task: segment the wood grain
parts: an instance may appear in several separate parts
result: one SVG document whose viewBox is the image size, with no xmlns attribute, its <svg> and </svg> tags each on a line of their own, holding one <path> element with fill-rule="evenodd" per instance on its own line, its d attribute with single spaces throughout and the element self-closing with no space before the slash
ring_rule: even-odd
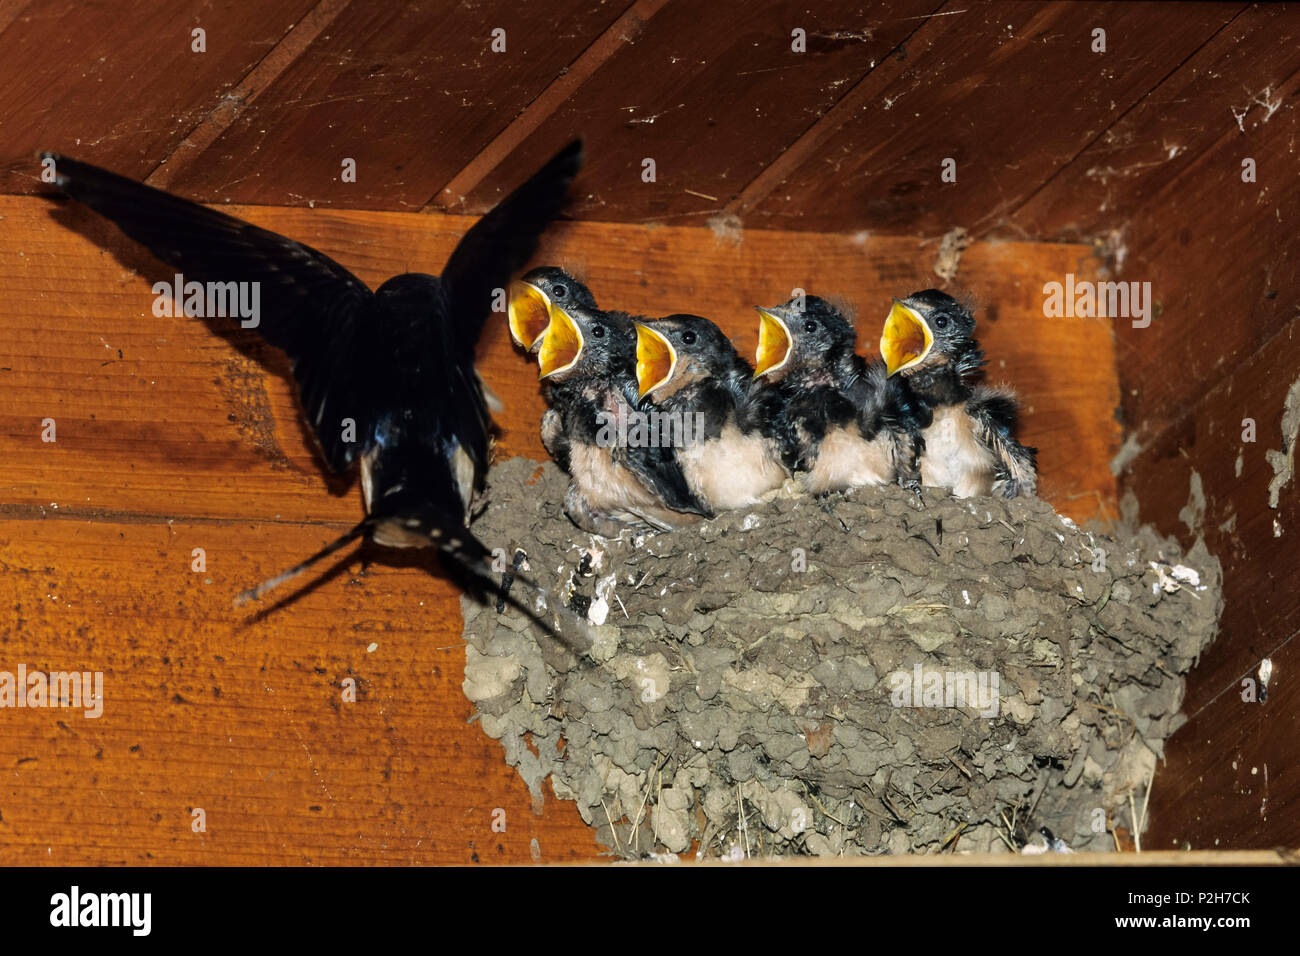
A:
<svg viewBox="0 0 1300 956">
<path fill-rule="evenodd" d="M 1225 607 L 1219 637 L 1189 679 L 1186 706 L 1191 721 L 1168 743 L 1167 760 L 1153 790 L 1150 846 L 1257 847 L 1300 844 L 1300 747 L 1295 729 L 1300 700 L 1295 684 L 1281 676 L 1300 668 L 1300 603 L 1294 583 L 1300 575 L 1300 553 L 1295 542 L 1300 517 L 1294 480 L 1281 490 L 1277 510 L 1269 507 L 1267 451 L 1287 448 L 1281 420 L 1287 392 L 1300 374 L 1300 243 L 1295 226 L 1300 200 L 1295 151 L 1299 127 L 1300 63 L 1294 44 L 1277 44 L 1274 38 L 1294 32 L 1295 9 L 1252 6 L 1116 127 L 1113 140 L 1097 145 L 1085 166 L 1133 171 L 1107 177 L 1108 202 L 1132 215 L 1113 240 L 1119 279 L 1149 282 L 1161 311 L 1148 329 L 1116 323 L 1124 418 L 1133 455 L 1122 482 L 1140 501 L 1142 518 L 1189 543 L 1201 535 L 1225 567 Z M 1271 657 L 1276 677 L 1266 704 L 1243 702 L 1243 679 L 1255 677 L 1264 657 Z M 1059 211 L 1063 223 L 1091 221 L 1078 205 L 1065 202 L 1051 212 L 1029 206 L 1022 213 L 1044 219 Z M 1190 506 L 1193 480 L 1200 484 L 1204 514 Z M 1257 164 L 1256 182 L 1241 179 L 1245 157 Z M 1244 441 L 1245 419 L 1255 421 L 1256 441 Z M 1078 167 L 1064 171 L 1061 182 L 1078 177 Z"/>
<path fill-rule="evenodd" d="M 1032 235 L 1072 241 L 1105 234 L 1132 221 L 1146 219 L 1141 207 L 1171 189 L 1182 190 L 1187 180 L 1182 179 L 1207 151 L 1230 139 L 1253 155 L 1268 103 L 1286 104 L 1281 84 L 1300 68 L 1300 53 L 1295 44 L 1277 42 L 1278 38 L 1300 30 L 1300 10 L 1283 5 L 1254 5 L 1244 10 L 1065 165 L 993 234 Z M 1294 173 L 1294 157 L 1272 154 L 1260 159 L 1265 178 L 1280 183 L 1287 171 Z M 1270 122 L 1287 122 L 1287 112 L 1270 117 Z M 1196 198 L 1213 201 L 1216 197 L 1209 192 Z M 1235 168 L 1240 182 L 1240 155 Z"/>
<path fill-rule="evenodd" d="M 42 188 L 34 172 L 36 153 L 55 149 L 142 180 L 182 142 L 188 132 L 222 104 L 240 82 L 317 2 L 308 0 L 266 4 L 229 0 L 143 0 L 126 4 L 88 4 L 70 0 L 43 0 L 29 3 L 0 32 L 0 61 L 6 95 L 0 99 L 0 129 L 4 130 L 4 160 L 18 163 L 17 174 L 4 177 L 5 192 L 34 192 Z M 191 31 L 198 26 L 207 31 L 206 52 L 193 52 Z"/>
<path fill-rule="evenodd" d="M 1252 848 L 1300 845 L 1300 733 L 1300 686 L 1283 676 L 1300 670 L 1300 596 L 1294 584 L 1300 576 L 1300 554 L 1294 537 L 1300 533 L 1300 496 L 1294 479 L 1280 491 L 1278 509 L 1269 508 L 1269 484 L 1274 475 L 1265 452 L 1285 448 L 1281 418 L 1287 393 L 1300 374 L 1300 321 L 1287 322 L 1258 353 L 1198 399 L 1177 422 L 1157 434 L 1136 459 L 1124 482 L 1140 496 L 1142 519 L 1189 542 L 1200 535 L 1224 564 L 1224 612 L 1218 637 L 1189 678 L 1185 709 L 1192 718 L 1171 740 L 1152 798 L 1153 831 L 1146 846 L 1213 848 L 1217 846 Z M 1260 661 L 1271 657 L 1275 675 L 1266 703 L 1243 701 L 1246 677 L 1256 682 Z M 1200 481 L 1204 515 L 1189 507 L 1192 480 Z M 1243 442 L 1243 419 L 1256 422 L 1257 441 Z"/>
<path fill-rule="evenodd" d="M 937 236 L 958 225 L 979 233 L 1012 211 L 1236 14 L 1241 5 L 1203 4 L 1175 9 L 1154 4 L 1056 3 L 974 3 L 956 5 L 951 15 L 930 17 L 899 53 L 900 60 L 877 72 L 856 92 L 852 111 L 840 111 L 836 128 L 821 138 L 812 154 L 762 201 L 747 195 L 750 225 L 780 228 L 864 229 Z M 1092 53 L 1092 29 L 1105 28 L 1108 39 L 1106 54 Z M 956 161 L 957 182 L 941 181 L 941 164 L 947 157 Z"/>
<path fill-rule="evenodd" d="M 306 205 L 310 202 L 356 208 L 402 210 L 422 207 L 620 15 L 628 4 L 583 0 L 561 0 L 546 4 L 351 3 L 271 84 L 260 98 L 243 109 L 223 133 L 171 183 L 172 188 L 202 200 Z M 356 182 L 341 181 L 343 159 L 356 160 Z M 492 31 L 505 30 L 506 52 L 491 52 Z M 532 169 L 512 181 L 511 188 L 531 173 Z M 250 165 L 249 157 L 266 157 Z"/>
<path fill-rule="evenodd" d="M 0 600 L 15 613 L 0 629 L 0 668 L 100 670 L 105 673 L 105 713 L 96 720 L 57 710 L 6 710 L 0 741 L 0 862 L 410 863 L 530 861 L 535 837 L 543 860 L 593 859 L 600 850 L 572 807 L 549 796 L 541 817 L 498 746 L 473 725 L 460 686 L 464 657 L 456 592 L 429 559 L 369 551 L 369 570 L 352 554 L 293 602 L 268 614 L 230 609 L 234 593 L 312 552 L 361 514 L 357 489 L 327 487 L 301 426 L 283 362 L 243 332 L 216 333 L 197 320 L 154 317 L 151 281 L 170 273 L 84 209 L 35 198 L 0 198 L 0 286 L 7 290 L 0 330 Z M 719 241 L 710 230 L 579 223 L 556 227 L 541 258 L 582 266 L 601 300 L 656 314 L 692 307 L 717 318 L 747 352 L 757 343 L 753 304 L 782 302 L 795 284 L 852 298 L 862 306 L 862 339 L 874 339 L 891 296 L 928 284 L 933 249 L 915 241 L 751 232 L 738 244 Z M 1107 465 L 1117 439 L 1113 345 L 1108 325 L 1041 318 L 1042 276 L 1093 268 L 1086 247 L 990 243 L 968 249 L 960 277 L 978 299 L 995 376 L 1018 384 L 1026 398 L 1025 436 L 1042 449 L 1045 491 L 1069 515 L 1113 513 L 1114 484 Z M 373 284 L 403 269 L 436 270 L 472 219 L 436 215 L 256 207 L 238 213 L 319 247 Z M 541 405 L 534 372 L 496 322 L 484 344 L 481 365 L 489 385 L 506 400 L 501 453 L 543 457 L 537 434 Z M 340 682 L 351 675 L 360 683 L 357 703 L 342 703 Z M 190 831 L 192 807 L 207 811 L 207 833 Z M 40 441 L 44 418 L 56 420 L 56 443 Z M 206 551 L 206 572 L 191 571 L 194 547 Z M 506 810 L 506 833 L 490 829 L 496 807 Z"/>
<path fill-rule="evenodd" d="M 630 222 L 658 221 L 697 224 L 723 210 L 746 186 L 904 40 L 937 5 L 936 0 L 907 0 L 888 7 L 850 2 L 825 9 L 790 0 L 725 0 L 703 4 L 670 2 L 610 57 L 464 201 L 464 210 L 483 213 L 528 169 L 536 166 L 576 134 L 584 137 L 589 149 L 583 189 L 572 210 L 575 217 Z M 648 157 L 656 163 L 656 181 L 642 182 L 643 161 Z M 792 30 L 805 30 L 806 52 L 792 51 Z"/>
</svg>

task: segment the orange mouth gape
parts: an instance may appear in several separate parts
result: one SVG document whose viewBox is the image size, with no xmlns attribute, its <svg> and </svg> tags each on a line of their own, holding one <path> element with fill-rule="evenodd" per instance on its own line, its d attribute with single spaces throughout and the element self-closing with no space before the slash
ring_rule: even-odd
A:
<svg viewBox="0 0 1300 956">
<path fill-rule="evenodd" d="M 649 326 L 638 322 L 636 326 L 637 336 L 637 360 L 636 371 L 639 394 L 642 398 L 671 379 L 677 366 L 677 355 L 671 343 L 661 334 Z"/>
<path fill-rule="evenodd" d="M 550 324 L 551 320 L 549 299 L 539 287 L 516 279 L 510 285 L 510 296 L 508 304 L 508 323 L 511 336 L 516 344 L 530 351 L 537 346 Z"/>
<path fill-rule="evenodd" d="M 880 346 L 889 376 L 915 366 L 925 359 L 933 346 L 933 336 L 926 321 L 916 312 L 895 299 L 883 329 Z"/>
<path fill-rule="evenodd" d="M 552 306 L 550 323 L 545 332 L 538 354 L 539 378 L 546 378 L 572 368 L 580 358 L 585 344 L 581 330 L 573 320 L 562 308 Z"/>
<path fill-rule="evenodd" d="M 779 369 L 786 364 L 793 350 L 793 341 L 785 322 L 777 315 L 759 307 L 760 319 L 759 343 L 756 355 L 755 379 Z"/>
</svg>

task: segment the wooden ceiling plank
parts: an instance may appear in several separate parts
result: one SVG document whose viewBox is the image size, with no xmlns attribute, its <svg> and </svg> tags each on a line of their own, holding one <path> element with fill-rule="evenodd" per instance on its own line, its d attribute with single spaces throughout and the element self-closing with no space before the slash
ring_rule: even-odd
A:
<svg viewBox="0 0 1300 956">
<path fill-rule="evenodd" d="M 1070 162 L 1062 166 L 1050 181 L 1007 217 L 1008 235 L 1030 234 L 1067 242 L 1105 234 L 1140 215 L 1140 207 L 1155 201 L 1206 151 L 1216 149 L 1225 136 L 1243 133 L 1234 125 L 1234 110 L 1252 109 L 1251 97 L 1269 85 L 1279 88 L 1278 75 L 1288 76 L 1300 66 L 1300 55 L 1294 45 L 1276 43 L 1279 34 L 1300 29 L 1300 12 L 1276 5 L 1248 7 L 1183 64 Z"/>
<path fill-rule="evenodd" d="M 1131 117 L 1146 110 L 1151 103 L 1164 99 L 1162 94 L 1186 68 L 1215 44 L 1250 7 L 1243 6 L 1234 17 L 1205 39 L 1203 43 L 1175 65 L 1140 98 L 1132 103 L 1090 141 L 1082 146 L 1073 158 L 1056 169 L 1013 210 L 1003 214 L 999 222 L 980 221 L 971 231 L 974 236 L 986 236 L 996 232 L 1000 224 L 1015 222 L 1014 233 L 1020 236 L 1033 235 L 1041 239 L 1053 238 L 1059 241 L 1090 241 L 1095 238 L 1101 227 L 1083 232 L 1075 231 L 1068 240 L 1060 239 L 1066 233 L 1061 227 L 1061 204 L 1076 195 L 1078 182 L 1059 188 L 1058 184 L 1069 178 L 1068 172 L 1105 140 L 1115 138 L 1116 130 L 1123 127 Z M 1039 199 L 1044 207 L 1051 210 L 1051 221 L 1042 225 L 1041 231 L 1031 231 L 1017 221 L 1019 213 Z M 1149 134 L 1148 141 L 1153 143 L 1156 137 Z"/>
<path fill-rule="evenodd" d="M 270 84 L 256 101 L 245 106 L 215 140 L 171 184 L 178 192 L 201 201 L 317 205 L 396 210 L 419 209 L 479 153 L 626 10 L 626 4 L 586 0 L 555 0 L 550 4 L 451 4 L 434 0 L 396 4 L 351 3 Z M 343 180 L 344 160 L 355 162 L 355 180 Z"/>
<path fill-rule="evenodd" d="M 1269 488 L 1275 474 L 1266 454 L 1286 445 L 1282 430 L 1285 401 L 1300 366 L 1300 316 L 1280 326 L 1267 344 L 1196 400 L 1176 422 L 1145 443 L 1124 479 L 1141 501 L 1140 520 L 1190 543 L 1200 536 L 1224 568 L 1223 611 L 1218 635 L 1188 677 L 1185 708 L 1190 720 L 1166 745 L 1166 760 L 1153 794 L 1151 846 L 1166 847 L 1188 841 L 1195 847 L 1293 845 L 1300 839 L 1300 815 L 1287 810 L 1300 792 L 1300 780 L 1285 770 L 1293 765 L 1298 741 L 1294 722 L 1300 698 L 1295 682 L 1275 681 L 1264 703 L 1243 700 L 1244 678 L 1258 679 L 1259 662 L 1270 657 L 1276 674 L 1294 673 L 1300 665 L 1300 594 L 1294 586 L 1300 575 L 1300 554 L 1292 537 L 1300 532 L 1300 495 L 1294 478 L 1282 488 L 1276 509 L 1269 506 Z M 1258 439 L 1252 443 L 1242 441 L 1242 418 L 1255 419 Z M 1264 789 L 1265 763 L 1273 770 L 1271 790 Z M 1200 496 L 1191 491 L 1194 474 Z"/>
<path fill-rule="evenodd" d="M 590 76 L 625 44 L 634 41 L 650 18 L 666 4 L 669 0 L 637 0 L 528 106 L 526 110 L 485 147 L 444 187 L 431 197 L 425 205 L 426 210 L 454 213 L 462 212 L 466 196 L 478 186 L 489 173 L 515 152 L 519 145 L 562 106 Z"/>
<path fill-rule="evenodd" d="M 727 212 L 742 217 L 764 200 L 818 149 L 831 133 L 837 131 L 857 113 L 876 92 L 881 84 L 891 81 L 905 69 L 895 54 L 919 32 L 932 17 L 959 14 L 966 11 L 944 11 L 950 0 L 945 0 L 932 13 L 915 19 L 921 20 L 915 31 L 903 38 L 877 66 L 872 68 L 849 92 L 784 151 L 742 190 L 741 194 L 728 206 Z"/>
<path fill-rule="evenodd" d="M 983 221 L 997 221 L 1097 135 L 1096 131 L 1148 92 L 1151 85 L 1236 13 L 1240 4 L 1208 4 L 1170 10 L 1151 4 L 1046 3 L 972 3 L 964 15 L 931 19 L 908 48 L 906 68 L 878 88 L 871 80 L 861 109 L 826 138 L 817 152 L 748 214 L 747 224 L 754 227 L 804 228 L 940 235 L 957 226 L 973 228 Z M 1108 53 L 1092 53 L 1091 29 L 1101 23 L 1108 32 Z M 956 182 L 941 181 L 941 163 L 947 158 L 956 161 Z"/>
<path fill-rule="evenodd" d="M 351 0 L 320 0 L 240 82 L 201 120 L 145 180 L 148 185 L 165 189 L 227 129 L 241 110 L 258 98 L 262 93 L 337 17 Z"/>
<path fill-rule="evenodd" d="M 798 0 L 721 0 L 705 5 L 675 0 L 662 9 L 633 43 L 626 44 L 588 78 L 548 121 L 519 143 L 513 154 L 468 195 L 463 209 L 481 213 L 569 137 L 581 134 L 589 145 L 588 158 L 570 214 L 579 218 L 638 223 L 698 222 L 723 212 L 728 203 L 918 27 L 913 13 L 928 15 L 936 9 L 936 0 L 908 0 L 888 11 L 865 3 L 810 9 Z M 647 158 L 655 162 L 655 179 L 643 178 Z M 807 49 L 798 52 L 794 31 L 801 30 Z"/>
<path fill-rule="evenodd" d="M 1273 92 L 1276 114 L 1258 108 L 1243 119 L 1244 133 L 1234 125 L 1212 148 L 1201 152 L 1148 202 L 1120 233 L 1115 247 L 1126 254 L 1118 278 L 1148 283 L 1159 311 L 1149 328 L 1133 328 L 1130 322 L 1117 323 L 1125 420 L 1144 443 L 1184 417 L 1207 390 L 1264 349 L 1289 322 L 1300 302 L 1300 233 L 1290 226 L 1300 208 L 1300 178 L 1296 174 L 1295 143 L 1300 130 L 1300 111 L 1289 105 L 1300 98 L 1300 74 L 1297 70 Z M 1242 182 L 1242 157 L 1256 160 L 1258 183 Z"/>
<path fill-rule="evenodd" d="M 0 63 L 5 64 L 5 96 L 0 101 L 0 121 L 9 155 L 23 158 L 5 188 L 11 192 L 30 192 L 41 189 L 35 158 L 39 150 L 53 149 L 142 180 L 233 87 L 239 78 L 247 74 L 316 0 L 288 0 L 279 4 L 250 4 L 234 0 L 142 0 L 129 4 L 90 4 L 67 0 L 46 0 L 21 7 L 0 35 Z M 194 52 L 192 29 L 206 30 L 206 51 Z"/>
</svg>

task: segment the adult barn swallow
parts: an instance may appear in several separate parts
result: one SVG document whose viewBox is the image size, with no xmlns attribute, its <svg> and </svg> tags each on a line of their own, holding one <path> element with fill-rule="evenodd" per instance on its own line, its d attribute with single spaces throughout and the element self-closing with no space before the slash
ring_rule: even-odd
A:
<svg viewBox="0 0 1300 956">
<path fill-rule="evenodd" d="M 596 300 L 588 288 L 578 280 L 562 269 L 554 266 L 543 266 L 534 269 L 511 283 L 508 307 L 508 323 L 513 342 L 531 354 L 539 349 L 550 322 L 550 311 L 552 304 L 562 307 L 572 305 L 591 310 L 597 309 Z"/>
<path fill-rule="evenodd" d="M 754 371 L 715 324 L 700 316 L 677 314 L 649 323 L 636 323 L 638 392 L 643 406 L 658 412 L 656 437 L 664 447 L 673 449 L 692 493 L 713 512 L 751 506 L 782 486 L 786 478 L 777 440 L 765 435 L 752 418 L 749 394 Z"/>
<path fill-rule="evenodd" d="M 621 441 L 629 422 L 639 413 L 635 373 L 636 338 L 632 319 L 626 313 L 601 311 L 574 304 L 562 309 L 552 303 L 550 323 L 538 351 L 539 373 L 549 408 L 542 424 L 542 442 L 555 461 L 574 479 L 566 497 L 566 513 L 582 530 L 613 537 L 626 528 L 669 530 L 712 515 L 691 491 L 671 448 Z"/>
<path fill-rule="evenodd" d="M 820 297 L 808 295 L 771 309 L 760 308 L 760 334 L 755 375 L 761 417 L 773 424 L 782 442 L 784 462 L 791 471 L 803 473 L 807 489 L 815 495 L 861 486 L 884 484 L 899 480 L 908 485 L 909 431 L 901 426 L 900 391 L 889 383 L 883 362 L 868 362 L 855 352 L 856 335 L 850 322 L 839 310 Z"/>
<path fill-rule="evenodd" d="M 986 362 L 974 336 L 976 322 L 972 313 L 950 296 L 932 288 L 895 301 L 882 332 L 881 349 L 890 376 L 904 381 L 921 409 L 923 447 L 919 458 L 923 485 L 950 488 L 959 498 L 994 493 L 1008 498 L 1036 492 L 1036 450 L 1016 441 L 1017 403 L 1011 391 L 972 383 Z"/>
<path fill-rule="evenodd" d="M 396 548 L 434 546 L 469 573 L 471 590 L 492 581 L 483 562 L 489 551 L 467 528 L 489 460 L 491 420 L 473 363 L 475 346 L 495 296 L 532 254 L 541 234 L 562 207 L 567 186 L 581 164 L 581 144 L 575 140 L 473 226 L 460 241 L 439 276 L 410 273 L 393 277 L 373 291 L 339 264 L 313 248 L 221 213 L 92 166 L 52 154 L 58 186 L 69 196 L 91 207 L 189 280 L 206 285 L 244 283 L 259 293 L 260 309 L 255 326 L 266 341 L 289 354 L 303 410 L 327 468 L 337 475 L 351 475 L 358 465 L 366 515 L 356 526 L 296 567 L 243 594 L 237 602 L 262 595 L 353 540 L 367 535 L 380 545 Z"/>
</svg>

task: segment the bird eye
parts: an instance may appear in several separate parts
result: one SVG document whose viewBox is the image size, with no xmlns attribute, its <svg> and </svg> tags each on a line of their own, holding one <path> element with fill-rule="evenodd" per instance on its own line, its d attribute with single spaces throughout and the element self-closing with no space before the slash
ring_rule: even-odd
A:
<svg viewBox="0 0 1300 956">
<path fill-rule="evenodd" d="M 944 316 L 939 316 L 934 319 L 934 325 L 938 330 L 946 329 L 948 325 L 948 319 Z"/>
<path fill-rule="evenodd" d="M 687 345 L 691 345 L 695 344 L 697 337 L 695 332 L 688 330 L 682 333 L 681 338 L 682 342 Z"/>
<path fill-rule="evenodd" d="M 814 333 L 817 329 L 817 322 L 808 319 L 803 325 L 804 332 L 809 333 Z"/>
<path fill-rule="evenodd" d="M 555 298 L 563 298 L 567 296 L 567 288 L 562 285 L 554 285 L 552 288 L 552 293 Z"/>
<path fill-rule="evenodd" d="M 605 336 L 605 328 L 600 325 L 594 325 L 591 330 L 592 337 L 600 338 Z"/>
</svg>

